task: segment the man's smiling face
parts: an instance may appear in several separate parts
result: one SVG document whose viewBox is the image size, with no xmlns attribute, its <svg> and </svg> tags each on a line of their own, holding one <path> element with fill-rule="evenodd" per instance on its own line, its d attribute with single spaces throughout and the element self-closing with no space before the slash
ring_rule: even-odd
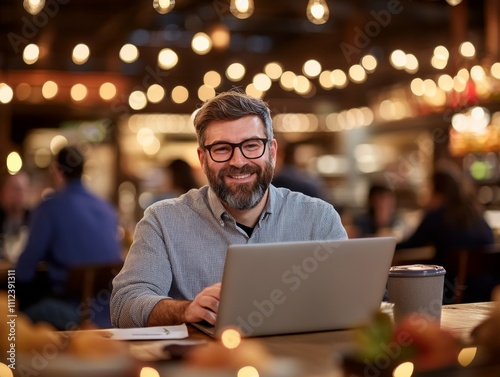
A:
<svg viewBox="0 0 500 377">
<path fill-rule="evenodd" d="M 276 158 L 276 141 L 272 140 L 265 145 L 265 150 L 262 156 L 256 159 L 249 159 L 244 156 L 239 148 L 234 148 L 232 157 L 227 162 L 216 162 L 212 160 L 208 151 L 202 148 L 198 148 L 198 154 L 200 161 L 211 187 L 219 198 L 230 207 L 241 210 L 254 208 L 262 199 L 268 188 L 273 176 Z M 206 132 L 206 145 L 223 142 L 238 143 L 250 139 L 265 139 L 264 125 L 259 117 L 255 115 L 250 115 L 235 120 L 221 121 L 215 121 L 208 126 Z"/>
</svg>

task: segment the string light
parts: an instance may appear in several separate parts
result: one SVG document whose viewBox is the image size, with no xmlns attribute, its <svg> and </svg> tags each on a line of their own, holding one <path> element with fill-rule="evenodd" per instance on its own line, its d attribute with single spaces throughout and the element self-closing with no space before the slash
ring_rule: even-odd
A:
<svg viewBox="0 0 500 377">
<path fill-rule="evenodd" d="M 244 19 L 248 18 L 253 14 L 254 10 L 254 1 L 252 0 L 231 0 L 230 5 L 230 10 L 232 14 L 236 17 L 240 19 Z"/>
<path fill-rule="evenodd" d="M 175 4 L 175 0 L 153 0 L 153 6 L 156 11 L 161 14 L 165 14 L 169 12 L 174 8 Z"/>
<path fill-rule="evenodd" d="M 45 5 L 45 0 L 24 0 L 23 2 L 23 6 L 27 12 L 31 14 L 32 15 L 36 15 L 42 11 Z"/>
<path fill-rule="evenodd" d="M 306 13 L 308 18 L 312 23 L 317 24 L 323 24 L 327 22 L 329 17 L 329 10 L 325 0 L 309 0 L 307 7 Z"/>
</svg>

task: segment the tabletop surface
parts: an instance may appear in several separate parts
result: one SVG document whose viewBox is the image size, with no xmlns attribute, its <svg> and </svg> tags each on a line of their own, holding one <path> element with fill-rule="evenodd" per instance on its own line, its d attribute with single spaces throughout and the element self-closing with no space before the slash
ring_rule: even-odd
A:
<svg viewBox="0 0 500 377">
<path fill-rule="evenodd" d="M 300 377 L 318 377 L 322 376 L 335 377 L 343 376 L 340 364 L 340 356 L 347 350 L 352 350 L 355 345 L 352 330 L 342 330 L 338 331 L 332 331 L 259 337 L 254 339 L 263 345 L 271 355 L 279 359 L 287 359 L 292 360 L 300 366 Z M 441 327 L 450 330 L 467 344 L 471 342 L 470 334 L 473 328 L 488 317 L 495 303 L 491 302 L 480 303 L 460 304 L 444 306 L 442 312 Z M 200 332 L 193 327 L 189 326 L 190 339 L 213 340 Z M 483 370 L 480 374 L 459 374 L 460 376 L 489 377 L 488 373 Z M 166 363 L 163 370 L 160 366 L 161 375 L 178 375 L 170 372 Z M 491 376 L 499 374 L 496 369 Z M 458 374 L 442 375 L 447 377 Z"/>
</svg>

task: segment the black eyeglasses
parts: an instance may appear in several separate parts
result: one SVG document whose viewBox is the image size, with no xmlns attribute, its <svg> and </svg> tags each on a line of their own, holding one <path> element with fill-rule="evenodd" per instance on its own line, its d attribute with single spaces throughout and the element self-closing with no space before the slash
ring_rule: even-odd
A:
<svg viewBox="0 0 500 377">
<path fill-rule="evenodd" d="M 259 159 L 265 152 L 266 145 L 269 140 L 266 138 L 251 138 L 243 141 L 239 143 L 219 142 L 203 146 L 203 148 L 209 152 L 210 156 L 214 162 L 225 162 L 230 160 L 234 153 L 234 148 L 239 148 L 243 156 L 248 159 Z"/>
</svg>

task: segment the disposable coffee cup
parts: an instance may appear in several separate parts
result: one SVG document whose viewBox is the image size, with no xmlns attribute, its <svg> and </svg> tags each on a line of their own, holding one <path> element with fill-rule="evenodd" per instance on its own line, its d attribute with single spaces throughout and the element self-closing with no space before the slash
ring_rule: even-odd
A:
<svg viewBox="0 0 500 377">
<path fill-rule="evenodd" d="M 390 268 L 388 282 L 388 291 L 389 301 L 394 304 L 393 311 L 394 315 L 394 319 L 396 323 L 412 313 L 421 313 L 433 318 L 440 322 L 442 306 L 444 279 L 446 271 L 443 267 L 435 265 L 429 265 L 415 264 L 413 265 L 394 266 Z"/>
</svg>

